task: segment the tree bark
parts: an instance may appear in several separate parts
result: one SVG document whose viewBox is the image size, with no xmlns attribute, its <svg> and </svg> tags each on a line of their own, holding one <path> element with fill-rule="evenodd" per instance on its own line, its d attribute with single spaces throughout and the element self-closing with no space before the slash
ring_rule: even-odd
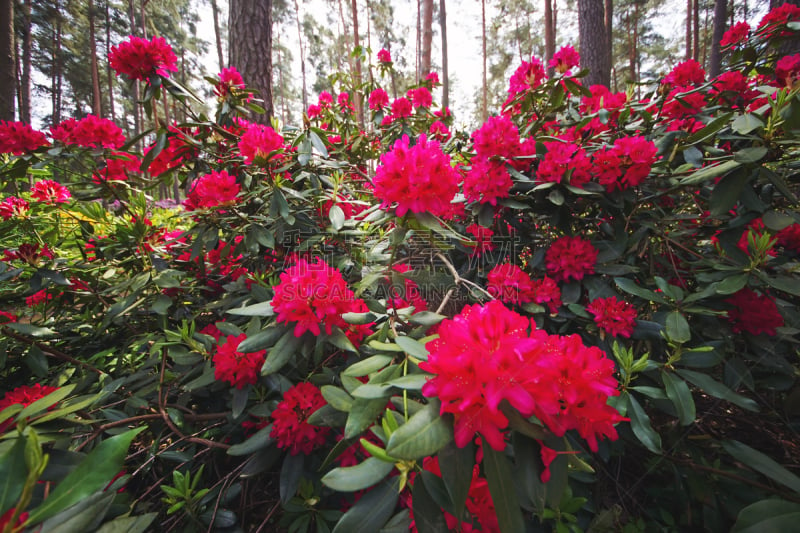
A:
<svg viewBox="0 0 800 533">
<path fill-rule="evenodd" d="M 578 0 L 579 40 L 581 68 L 588 68 L 589 72 L 585 79 L 584 84 L 590 87 L 594 85 L 601 85 L 608 86 L 610 79 L 610 56 L 606 40 L 607 34 L 605 26 L 605 15 L 604 0 Z"/>
<path fill-rule="evenodd" d="M 306 73 L 305 56 L 303 38 L 303 34 L 300 19 L 300 8 L 297 0 L 294 0 L 296 20 L 300 53 L 301 72 L 302 80 L 302 94 L 303 112 L 305 112 L 308 108 L 307 80 Z"/>
<path fill-rule="evenodd" d="M 247 85 L 257 91 L 263 100 L 264 114 L 251 113 L 250 120 L 268 125 L 273 114 L 272 89 L 272 29 L 271 0 L 231 0 L 229 11 L 229 64 L 236 67 L 241 73 Z"/>
<path fill-rule="evenodd" d="M 692 53 L 692 34 L 693 4 L 693 0 L 687 0 L 687 6 L 685 38 L 686 46 L 685 59 L 687 60 L 691 59 Z"/>
<path fill-rule="evenodd" d="M 106 71 L 109 101 L 109 108 L 111 119 L 112 121 L 116 122 L 116 117 L 114 99 L 114 75 L 108 61 L 106 61 Z M 105 15 L 106 37 L 105 48 L 106 58 L 109 57 L 111 44 L 111 27 L 110 10 L 109 6 L 110 0 L 105 0 Z"/>
<path fill-rule="evenodd" d="M 482 33 L 482 57 L 483 61 L 482 82 L 482 101 L 481 114 L 482 122 L 485 122 L 488 118 L 488 94 L 487 71 L 487 54 L 486 31 L 485 4 L 485 0 L 481 0 L 481 11 Z"/>
<path fill-rule="evenodd" d="M 215 36 L 215 40 L 220 71 L 225 67 L 220 27 L 219 22 L 219 10 L 216 0 L 211 0 L 212 13 Z"/>
<path fill-rule="evenodd" d="M 613 68 L 613 0 L 605 0 L 604 4 L 604 25 L 606 33 L 606 40 L 608 56 L 609 74 L 609 79 L 611 76 L 611 72 Z M 610 84 L 610 78 L 609 80 L 609 86 Z"/>
<path fill-rule="evenodd" d="M 448 59 L 447 36 L 446 7 L 446 0 L 440 0 L 439 9 L 439 20 L 441 32 L 442 44 L 442 108 L 446 110 L 449 106 L 449 82 Z"/>
<path fill-rule="evenodd" d="M 421 78 L 427 76 L 431 70 L 433 27 L 433 0 L 423 0 L 422 21 L 422 45 L 421 68 Z"/>
<path fill-rule="evenodd" d="M 547 66 L 555 53 L 555 27 L 552 0 L 545 0 L 544 14 L 545 36 L 545 55 L 544 60 L 545 66 L 551 73 L 551 69 Z"/>
<path fill-rule="evenodd" d="M 62 38 L 62 25 L 61 4 L 60 0 L 56 0 L 55 5 L 55 27 L 53 49 L 53 123 L 58 125 L 61 121 L 62 99 L 63 69 Z"/>
<path fill-rule="evenodd" d="M 0 5 L 0 120 L 8 120 L 13 121 L 15 117 L 15 91 L 17 82 L 16 75 L 16 53 L 14 39 L 14 0 L 1 0 Z"/>
<path fill-rule="evenodd" d="M 727 0 L 716 0 L 715 4 L 713 24 L 713 33 L 711 45 L 711 50 L 709 64 L 709 74 L 711 78 L 717 77 L 721 71 L 721 57 L 720 42 L 726 29 Z"/>
<path fill-rule="evenodd" d="M 92 85 L 92 109 L 95 116 L 102 117 L 102 100 L 100 86 L 98 62 L 96 38 L 95 25 L 95 17 L 94 0 L 88 0 L 87 15 L 89 26 L 90 62 Z"/>
<path fill-rule="evenodd" d="M 31 123 L 31 73 L 32 35 L 31 0 L 25 0 L 22 4 L 23 10 L 24 26 L 23 31 L 21 77 L 19 98 L 20 106 L 19 112 L 20 120 L 26 123 Z"/>
<path fill-rule="evenodd" d="M 354 59 L 354 85 L 350 100 L 354 103 L 358 124 L 363 127 L 364 119 L 362 102 L 360 96 L 360 90 L 362 79 L 361 53 L 359 49 L 360 47 L 358 24 L 358 11 L 357 0 L 351 0 L 351 4 L 353 28 L 353 44 L 356 55 Z"/>
<path fill-rule="evenodd" d="M 695 61 L 699 61 L 699 44 L 700 39 L 699 20 L 699 0 L 693 0 L 693 48 L 692 57 Z"/>
</svg>

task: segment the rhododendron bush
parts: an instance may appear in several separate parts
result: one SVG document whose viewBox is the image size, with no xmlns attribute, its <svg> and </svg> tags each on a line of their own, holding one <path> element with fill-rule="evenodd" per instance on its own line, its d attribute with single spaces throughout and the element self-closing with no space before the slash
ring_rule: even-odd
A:
<svg viewBox="0 0 800 533">
<path fill-rule="evenodd" d="M 165 40 L 133 38 L 111 48 L 112 66 L 127 79 L 143 81 L 148 112 L 161 97 L 183 104 L 190 119 L 129 140 L 115 123 L 88 114 L 38 131 L 23 123 L 0 122 L 3 186 L 0 201 L 0 371 L 3 377 L 0 404 L 0 530 L 135 530 L 442 531 L 723 530 L 776 520 L 787 528 L 800 507 L 800 476 L 790 468 L 800 456 L 791 431 L 798 417 L 796 388 L 800 291 L 800 173 L 800 56 L 779 54 L 780 43 L 797 30 L 798 13 L 781 6 L 754 29 L 738 24 L 726 34 L 727 70 L 711 80 L 696 61 L 681 62 L 655 82 L 621 92 L 581 85 L 578 52 L 567 46 L 552 58 L 552 77 L 538 58 L 523 62 L 511 78 L 503 111 L 472 131 L 461 131 L 435 100 L 439 77 L 432 75 L 393 99 L 381 84 L 391 79 L 392 57 L 382 49 L 369 82 L 356 86 L 344 75 L 306 111 L 302 126 L 251 123 L 259 99 L 232 66 L 212 80 L 219 107 L 213 121 L 196 112 L 192 94 L 170 78 L 177 57 Z M 181 203 L 153 199 L 174 181 L 183 189 Z M 368 114 L 360 125 L 355 108 Z"/>
</svg>

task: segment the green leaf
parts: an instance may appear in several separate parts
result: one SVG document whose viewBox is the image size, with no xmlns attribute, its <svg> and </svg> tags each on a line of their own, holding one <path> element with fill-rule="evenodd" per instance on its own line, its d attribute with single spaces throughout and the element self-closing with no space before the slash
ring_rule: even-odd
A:
<svg viewBox="0 0 800 533">
<path fill-rule="evenodd" d="M 355 398 L 350 410 L 345 427 L 345 438 L 351 439 L 359 435 L 370 426 L 374 422 L 378 415 L 382 413 L 386 404 L 386 398 L 371 399 Z"/>
<path fill-rule="evenodd" d="M 16 504 L 21 494 L 27 475 L 24 452 L 26 441 L 26 437 L 21 437 L 16 439 L 12 447 L 4 454 L 0 458 L 0 516 Z"/>
<path fill-rule="evenodd" d="M 495 505 L 495 512 L 498 520 L 499 528 L 502 532 L 509 532 L 520 533 L 526 531 L 522 512 L 518 502 L 517 493 L 514 485 L 510 463 L 502 451 L 495 451 L 484 439 L 483 446 L 483 465 L 492 499 Z"/>
<path fill-rule="evenodd" d="M 800 504 L 777 499 L 760 500 L 744 508 L 739 513 L 731 533 L 779 533 L 795 530 L 800 520 Z"/>
<path fill-rule="evenodd" d="M 317 133 L 313 130 L 309 130 L 308 133 L 309 138 L 314 149 L 316 149 L 323 157 L 328 158 L 328 152 L 324 143 Z"/>
<path fill-rule="evenodd" d="M 71 384 L 59 388 L 53 392 L 37 400 L 26 407 L 17 415 L 17 420 L 21 420 L 38 415 L 69 396 L 76 386 L 75 384 Z"/>
<path fill-rule="evenodd" d="M 427 361 L 428 356 L 428 352 L 424 345 L 418 341 L 410 337 L 404 336 L 398 336 L 395 340 L 396 344 L 399 346 L 408 354 L 419 359 Z"/>
<path fill-rule="evenodd" d="M 774 288 L 786 293 L 791 294 L 796 296 L 800 296 L 800 284 L 797 279 L 794 279 L 786 277 L 764 276 L 765 281 Z"/>
<path fill-rule="evenodd" d="M 654 292 L 640 286 L 632 279 L 619 277 L 614 279 L 616 285 L 625 292 L 639 297 L 651 302 L 662 303 L 666 303 L 666 301 L 660 296 Z"/>
<path fill-rule="evenodd" d="M 239 344 L 238 351 L 242 353 L 250 353 L 259 351 L 270 347 L 285 333 L 284 329 L 273 326 L 271 326 L 251 336 L 249 336 Z"/>
<path fill-rule="evenodd" d="M 332 331 L 332 334 L 327 336 L 326 340 L 336 347 L 342 350 L 349 351 L 354 353 L 358 353 L 358 349 L 355 347 L 342 330 L 338 328 L 334 328 Z"/>
<path fill-rule="evenodd" d="M 759 161 L 767 155 L 768 149 L 762 146 L 755 147 L 746 147 L 734 153 L 734 161 L 737 162 L 747 164 Z"/>
<path fill-rule="evenodd" d="M 440 533 L 448 531 L 446 520 L 440 506 L 436 503 L 425 485 L 423 476 L 419 475 L 415 478 L 412 492 L 414 519 L 418 533 Z M 470 477 L 466 483 L 467 490 L 471 481 L 471 470 Z"/>
<path fill-rule="evenodd" d="M 745 186 L 749 180 L 750 174 L 745 171 L 738 171 L 730 174 L 721 179 L 714 187 L 710 200 L 710 214 L 713 216 L 719 216 L 723 215 L 733 208 L 740 199 Z"/>
<path fill-rule="evenodd" d="M 336 491 L 347 492 L 353 492 L 367 488 L 374 485 L 386 477 L 394 468 L 394 464 L 385 462 L 374 457 L 369 457 L 363 462 L 355 466 L 335 468 L 322 477 L 321 482 Z"/>
<path fill-rule="evenodd" d="M 765 126 L 764 122 L 756 115 L 751 113 L 745 114 L 738 117 L 732 122 L 731 126 L 734 132 L 745 135 L 748 134 L 754 130 Z"/>
<path fill-rule="evenodd" d="M 49 328 L 44 327 L 40 327 L 25 323 L 14 322 L 4 324 L 4 326 L 19 333 L 33 337 L 40 337 L 53 336 L 58 334 L 58 332 Z"/>
<path fill-rule="evenodd" d="M 672 311 L 667 315 L 666 322 L 666 332 L 669 339 L 678 343 L 684 343 L 691 340 L 691 331 L 688 322 L 682 313 L 678 311 Z"/>
<path fill-rule="evenodd" d="M 271 302 L 260 302 L 245 307 L 230 309 L 226 313 L 239 316 L 250 316 L 267 317 L 275 315 Z"/>
<path fill-rule="evenodd" d="M 330 385 L 326 385 L 321 388 L 322 396 L 331 406 L 340 411 L 347 412 L 351 411 L 354 399 L 346 392 L 338 387 Z"/>
<path fill-rule="evenodd" d="M 698 184 L 715 178 L 724 176 L 731 171 L 741 166 L 741 162 L 733 160 L 728 160 L 721 163 L 704 167 L 681 179 L 681 184 L 683 185 Z"/>
<path fill-rule="evenodd" d="M 383 526 L 391 516 L 395 509 L 399 496 L 399 479 L 395 477 L 381 483 L 361 497 L 340 519 L 333 530 L 333 533 L 378 533 Z"/>
<path fill-rule="evenodd" d="M 685 381 L 678 378 L 667 372 L 662 372 L 662 379 L 664 383 L 667 396 L 676 408 L 681 425 L 689 425 L 693 423 L 696 417 L 696 410 L 692 395 Z"/>
<path fill-rule="evenodd" d="M 122 516 L 104 524 L 95 533 L 144 533 L 156 517 L 157 513 L 154 512 L 135 516 Z"/>
<path fill-rule="evenodd" d="M 389 439 L 386 450 L 389 455 L 402 459 L 413 460 L 432 455 L 439 451 L 453 439 L 452 427 L 439 415 L 439 402 L 431 401 L 426 407 L 416 413 L 393 433 Z"/>
<path fill-rule="evenodd" d="M 796 492 L 800 492 L 800 478 L 783 467 L 775 461 L 766 455 L 738 441 L 732 440 L 727 440 L 722 442 L 722 447 L 736 459 L 756 471 Z"/>
<path fill-rule="evenodd" d="M 95 530 L 102 521 L 108 510 L 114 498 L 114 491 L 105 492 L 101 490 L 84 499 L 67 509 L 48 519 L 37 529 L 37 533 L 81 533 Z"/>
<path fill-rule="evenodd" d="M 65 478 L 42 504 L 31 512 L 28 519 L 25 523 L 28 527 L 39 523 L 67 508 L 106 486 L 113 477 L 121 470 L 131 443 L 136 436 L 147 428 L 141 427 L 110 438 L 103 441 L 82 461 L 80 465 Z"/>
<path fill-rule="evenodd" d="M 386 355 L 375 355 L 349 366 L 342 374 L 346 376 L 357 377 L 365 376 L 382 369 L 388 365 L 394 359 L 390 356 Z"/>
<path fill-rule="evenodd" d="M 329 218 L 331 222 L 333 228 L 337 231 L 341 230 L 344 226 L 345 220 L 345 214 L 341 207 L 335 204 L 330 207 L 329 213 Z"/>
<path fill-rule="evenodd" d="M 644 410 L 635 398 L 631 394 L 626 394 L 627 404 L 627 413 L 630 419 L 631 428 L 635 436 L 652 452 L 657 454 L 661 454 L 661 438 L 659 434 L 653 430 L 648 417 Z"/>
<path fill-rule="evenodd" d="M 690 145 L 696 144 L 709 138 L 715 134 L 727 125 L 734 114 L 730 112 L 719 116 L 713 120 L 700 130 L 699 130 L 688 137 L 685 142 Z"/>
<path fill-rule="evenodd" d="M 409 322 L 418 325 L 429 326 L 429 327 L 437 324 L 447 317 L 431 311 L 422 311 L 413 315 L 409 318 Z"/>
<path fill-rule="evenodd" d="M 749 273 L 745 273 L 741 274 L 737 274 L 726 278 L 715 285 L 715 290 L 717 294 L 726 295 L 732 294 L 737 292 L 746 286 L 750 275 Z"/>
<path fill-rule="evenodd" d="M 682 377 L 710 395 L 730 402 L 744 409 L 754 412 L 758 412 L 759 408 L 756 402 L 735 392 L 723 384 L 716 381 L 709 376 L 703 373 L 684 369 L 677 369 L 676 372 Z"/>
<path fill-rule="evenodd" d="M 295 354 L 297 349 L 300 344 L 302 339 L 295 336 L 293 330 L 289 330 L 284 334 L 276 344 L 268 353 L 264 363 L 261 369 L 261 375 L 269 375 L 282 369 Z"/>
<path fill-rule="evenodd" d="M 471 442 L 463 448 L 456 447 L 455 442 L 451 442 L 439 451 L 438 457 L 443 481 L 450 496 L 453 507 L 454 516 L 462 516 L 471 483 L 475 461 L 475 449 Z"/>
</svg>

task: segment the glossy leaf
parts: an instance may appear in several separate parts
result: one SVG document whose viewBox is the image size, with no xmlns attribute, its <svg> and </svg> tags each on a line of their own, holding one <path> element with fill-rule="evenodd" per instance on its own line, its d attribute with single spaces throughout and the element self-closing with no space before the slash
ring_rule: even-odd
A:
<svg viewBox="0 0 800 533">
<path fill-rule="evenodd" d="M 758 404 L 753 400 L 737 393 L 721 383 L 716 381 L 706 374 L 686 369 L 677 369 L 676 372 L 682 377 L 705 392 L 710 395 L 730 402 L 744 409 L 754 412 L 759 412 Z"/>
<path fill-rule="evenodd" d="M 503 452 L 493 450 L 489 444 L 484 441 L 483 446 L 483 466 L 494 505 L 500 530 L 504 532 L 523 532 L 525 528 L 522 512 L 519 505 L 516 491 L 513 480 L 510 462 Z"/>
<path fill-rule="evenodd" d="M 364 461 L 354 466 L 335 468 L 326 474 L 321 479 L 322 483 L 334 490 L 342 492 L 353 492 L 368 488 L 374 485 L 386 477 L 394 468 L 394 464 L 383 461 L 374 457 L 369 457 Z"/>
<path fill-rule="evenodd" d="M 653 430 L 649 419 L 644 410 L 635 398 L 631 394 L 626 394 L 627 406 L 627 413 L 630 420 L 631 428 L 635 436 L 652 452 L 657 454 L 661 454 L 661 438 L 659 434 Z"/>
<path fill-rule="evenodd" d="M 439 415 L 439 402 L 432 401 L 424 408 L 415 414 L 404 424 L 394 431 L 388 441 L 386 450 L 389 455 L 400 459 L 413 460 L 435 454 L 453 439 L 453 431 L 451 425 Z"/>
<path fill-rule="evenodd" d="M 342 516 L 334 528 L 332 533 L 378 533 L 394 512 L 399 496 L 398 487 L 398 478 L 394 477 L 381 483 L 365 494 Z"/>
<path fill-rule="evenodd" d="M 722 447 L 736 459 L 756 471 L 796 492 L 800 492 L 800 478 L 786 469 L 778 463 L 766 455 L 738 441 L 732 440 L 722 441 Z"/>
<path fill-rule="evenodd" d="M 667 396 L 671 401 L 677 411 L 679 420 L 682 426 L 689 425 L 693 423 L 696 417 L 696 410 L 692 395 L 685 381 L 684 381 L 668 372 L 663 372 L 661 375 L 664 383 Z"/>
</svg>

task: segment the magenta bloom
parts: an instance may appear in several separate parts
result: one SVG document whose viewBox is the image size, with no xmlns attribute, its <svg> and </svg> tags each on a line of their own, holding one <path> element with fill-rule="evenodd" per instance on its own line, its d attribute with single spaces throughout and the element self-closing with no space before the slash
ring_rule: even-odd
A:
<svg viewBox="0 0 800 533">
<path fill-rule="evenodd" d="M 412 112 L 412 103 L 406 98 L 401 97 L 393 101 L 391 107 L 391 111 L 394 118 L 402 118 L 411 116 Z"/>
<path fill-rule="evenodd" d="M 388 64 L 393 62 L 389 51 L 385 49 L 381 49 L 377 54 L 377 58 L 380 63 Z"/>
<path fill-rule="evenodd" d="M 548 274 L 557 281 L 566 281 L 570 279 L 581 280 L 585 275 L 594 273 L 598 252 L 589 241 L 580 237 L 573 237 L 565 236 L 556 240 L 546 252 L 545 259 Z"/>
<path fill-rule="evenodd" d="M 743 42 L 747 38 L 750 28 L 749 24 L 746 22 L 738 22 L 725 32 L 720 42 L 721 47 L 734 47 Z"/>
<path fill-rule="evenodd" d="M 109 65 L 116 71 L 118 75 L 123 74 L 133 80 L 149 81 L 152 76 L 156 75 L 168 77 L 170 72 L 177 72 L 177 58 L 169 44 L 161 37 L 154 37 L 150 40 L 135 36 L 130 36 L 128 40 L 112 47 L 109 56 Z"/>
<path fill-rule="evenodd" d="M 38 201 L 49 204 L 62 203 L 67 203 L 71 197 L 70 191 L 64 186 L 52 180 L 42 180 L 35 183 L 31 189 L 31 196 Z"/>
<path fill-rule="evenodd" d="M 256 158 L 265 159 L 272 153 L 283 148 L 283 137 L 275 131 L 272 127 L 259 124 L 249 124 L 246 131 L 242 135 L 238 144 L 241 154 L 244 156 L 246 164 L 252 164 Z"/>
<path fill-rule="evenodd" d="M 381 165 L 377 168 L 374 180 L 374 196 L 382 201 L 382 208 L 397 203 L 396 216 L 403 216 L 409 211 L 416 213 L 429 212 L 438 216 L 443 216 L 450 212 L 450 203 L 458 192 L 459 172 L 450 165 L 450 156 L 443 153 L 438 142 L 429 140 L 423 135 L 414 146 L 409 146 L 409 137 L 405 136 L 396 142 L 392 150 L 381 156 Z"/>
<path fill-rule="evenodd" d="M 232 88 L 243 89 L 245 86 L 242 76 L 235 67 L 229 67 L 227 68 L 223 68 L 219 75 L 219 81 L 215 87 L 214 92 L 220 97 L 224 97 L 231 92 Z"/>
<path fill-rule="evenodd" d="M 4 198 L 0 205 L 0 216 L 4 220 L 8 220 L 12 218 L 24 218 L 28 213 L 30 209 L 29 203 L 24 199 L 12 196 Z"/>
<path fill-rule="evenodd" d="M 20 122 L 4 121 L 0 121 L 0 153 L 10 153 L 14 155 L 22 155 L 33 151 L 43 146 L 48 146 L 49 144 L 44 133 L 33 129 L 30 125 Z"/>
<path fill-rule="evenodd" d="M 79 120 L 72 118 L 66 120 L 60 124 L 51 128 L 51 134 L 54 139 L 69 145 L 75 145 L 87 148 L 104 148 L 119 149 L 126 141 L 121 129 L 113 121 L 95 116 L 90 114 Z"/>
<path fill-rule="evenodd" d="M 270 437 L 277 440 L 277 447 L 289 450 L 290 455 L 296 455 L 300 453 L 307 455 L 324 444 L 331 428 L 311 425 L 306 421 L 312 414 L 327 403 L 318 388 L 311 383 L 301 382 L 287 390 L 283 398 L 272 413 L 273 423 Z"/>
<path fill-rule="evenodd" d="M 553 56 L 548 65 L 560 73 L 569 73 L 570 69 L 579 65 L 580 63 L 580 57 L 574 47 L 567 45 L 558 50 Z"/>
<path fill-rule="evenodd" d="M 389 102 L 389 98 L 387 92 L 381 88 L 377 88 L 371 92 L 368 100 L 369 104 L 369 108 L 373 110 L 379 110 L 387 106 Z"/>
<path fill-rule="evenodd" d="M 248 337 L 245 333 L 238 336 L 228 335 L 225 343 L 217 346 L 213 359 L 216 380 L 225 381 L 240 390 L 248 385 L 255 384 L 266 356 L 266 350 L 248 353 L 238 352 L 238 345 Z"/>
<path fill-rule="evenodd" d="M 636 309 L 629 303 L 612 296 L 607 298 L 598 298 L 594 300 L 587 306 L 586 310 L 594 316 L 594 320 L 600 329 L 613 336 L 620 336 L 629 338 L 633 331 L 637 315 Z"/>
<path fill-rule="evenodd" d="M 224 170 L 218 172 L 214 171 L 210 174 L 205 175 L 199 178 L 196 183 L 194 189 L 188 196 L 183 205 L 188 209 L 193 210 L 203 208 L 212 208 L 224 205 L 229 205 L 236 202 L 240 187 L 236 181 L 236 177 Z"/>
<path fill-rule="evenodd" d="M 778 309 L 774 299 L 765 294 L 759 294 L 749 288 L 744 288 L 724 301 L 733 307 L 728 312 L 728 319 L 732 324 L 734 333 L 746 332 L 754 335 L 765 334 L 774 337 L 777 333 L 776 328 L 784 326 L 784 320 Z"/>
</svg>

